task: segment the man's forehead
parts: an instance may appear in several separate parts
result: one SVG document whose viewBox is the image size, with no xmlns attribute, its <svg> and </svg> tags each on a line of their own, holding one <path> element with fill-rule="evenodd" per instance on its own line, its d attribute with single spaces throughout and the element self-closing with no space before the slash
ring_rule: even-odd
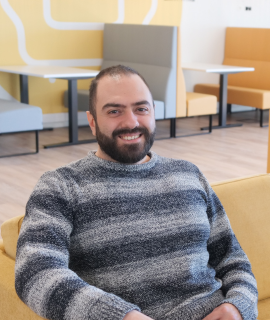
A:
<svg viewBox="0 0 270 320">
<path fill-rule="evenodd" d="M 113 74 L 111 75 L 107 75 L 101 78 L 99 81 L 97 88 L 97 98 L 104 95 L 122 93 L 122 92 L 127 90 L 133 93 L 137 93 L 150 95 L 152 99 L 152 95 L 148 87 L 145 83 L 141 78 L 141 77 L 136 74 Z"/>
<path fill-rule="evenodd" d="M 139 75 L 135 74 L 117 74 L 113 75 L 106 75 L 101 78 L 98 82 L 95 100 L 95 107 L 97 114 L 105 112 L 111 108 L 117 108 L 121 109 L 140 106 L 144 105 L 148 105 L 150 109 L 155 108 L 154 103 L 152 95 L 147 85 L 144 81 Z"/>
<path fill-rule="evenodd" d="M 124 75 L 118 74 L 112 74 L 110 77 L 111 79 L 117 82 L 121 81 L 122 80 L 122 76 Z"/>
<path fill-rule="evenodd" d="M 99 84 L 109 84 L 111 85 L 116 84 L 116 85 L 120 83 L 125 82 L 136 81 L 142 82 L 144 83 L 140 77 L 136 74 L 122 74 L 114 73 L 116 74 L 106 75 L 99 80 Z"/>
</svg>

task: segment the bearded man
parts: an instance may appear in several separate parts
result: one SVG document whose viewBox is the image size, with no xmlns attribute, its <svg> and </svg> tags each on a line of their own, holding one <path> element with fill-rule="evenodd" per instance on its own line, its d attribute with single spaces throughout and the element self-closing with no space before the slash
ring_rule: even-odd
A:
<svg viewBox="0 0 270 320">
<path fill-rule="evenodd" d="M 55 320 L 177 320 L 255 320 L 257 316 L 257 294 L 256 283 L 248 260 L 235 237 L 221 203 L 198 168 L 189 162 L 161 157 L 150 151 L 155 135 L 154 103 L 151 93 L 144 79 L 133 69 L 121 65 L 102 70 L 90 86 L 90 110 L 87 115 L 90 126 L 98 141 L 98 149 L 82 159 L 43 175 L 29 199 L 18 242 L 16 265 L 16 290 L 18 295 L 31 309 L 44 318 Z"/>
</svg>

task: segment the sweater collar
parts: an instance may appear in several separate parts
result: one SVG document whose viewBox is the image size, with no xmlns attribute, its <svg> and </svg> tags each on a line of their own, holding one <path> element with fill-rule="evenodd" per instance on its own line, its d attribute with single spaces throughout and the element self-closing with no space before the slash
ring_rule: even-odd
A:
<svg viewBox="0 0 270 320">
<path fill-rule="evenodd" d="M 148 152 L 148 157 L 149 155 L 150 159 L 148 162 L 140 164 L 124 164 L 107 160 L 100 158 L 95 155 L 96 151 L 91 151 L 88 153 L 88 157 L 91 161 L 91 162 L 100 167 L 105 167 L 103 168 L 110 169 L 120 171 L 126 171 L 131 172 L 138 171 L 142 171 L 150 169 L 156 164 L 157 159 L 158 155 L 151 151 Z"/>
</svg>

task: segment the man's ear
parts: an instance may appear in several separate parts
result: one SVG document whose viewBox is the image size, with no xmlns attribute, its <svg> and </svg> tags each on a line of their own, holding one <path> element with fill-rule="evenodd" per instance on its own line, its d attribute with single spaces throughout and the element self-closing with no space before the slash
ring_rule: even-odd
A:
<svg viewBox="0 0 270 320">
<path fill-rule="evenodd" d="M 92 114 L 88 111 L 86 111 L 87 117 L 89 124 L 90 127 L 93 135 L 96 136 L 96 123 L 94 118 Z"/>
</svg>

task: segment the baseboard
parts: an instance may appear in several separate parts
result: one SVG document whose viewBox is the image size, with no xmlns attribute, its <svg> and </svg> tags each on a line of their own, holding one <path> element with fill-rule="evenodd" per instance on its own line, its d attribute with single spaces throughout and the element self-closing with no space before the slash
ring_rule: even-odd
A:
<svg viewBox="0 0 270 320">
<path fill-rule="evenodd" d="M 232 113 L 235 112 L 240 112 L 249 111 L 256 110 L 256 108 L 252 107 L 238 105 L 232 104 Z"/>
<path fill-rule="evenodd" d="M 232 105 L 232 110 L 231 108 L 232 113 L 236 112 L 240 112 L 249 111 L 256 110 L 256 108 L 252 107 L 239 105 L 233 104 Z M 217 104 L 217 114 L 219 111 L 219 101 Z"/>
<path fill-rule="evenodd" d="M 51 128 L 68 127 L 68 113 L 55 113 L 51 114 L 44 114 L 43 117 L 43 127 L 46 128 Z M 87 117 L 85 112 L 78 112 L 78 125 L 81 126 L 88 125 Z"/>
</svg>

